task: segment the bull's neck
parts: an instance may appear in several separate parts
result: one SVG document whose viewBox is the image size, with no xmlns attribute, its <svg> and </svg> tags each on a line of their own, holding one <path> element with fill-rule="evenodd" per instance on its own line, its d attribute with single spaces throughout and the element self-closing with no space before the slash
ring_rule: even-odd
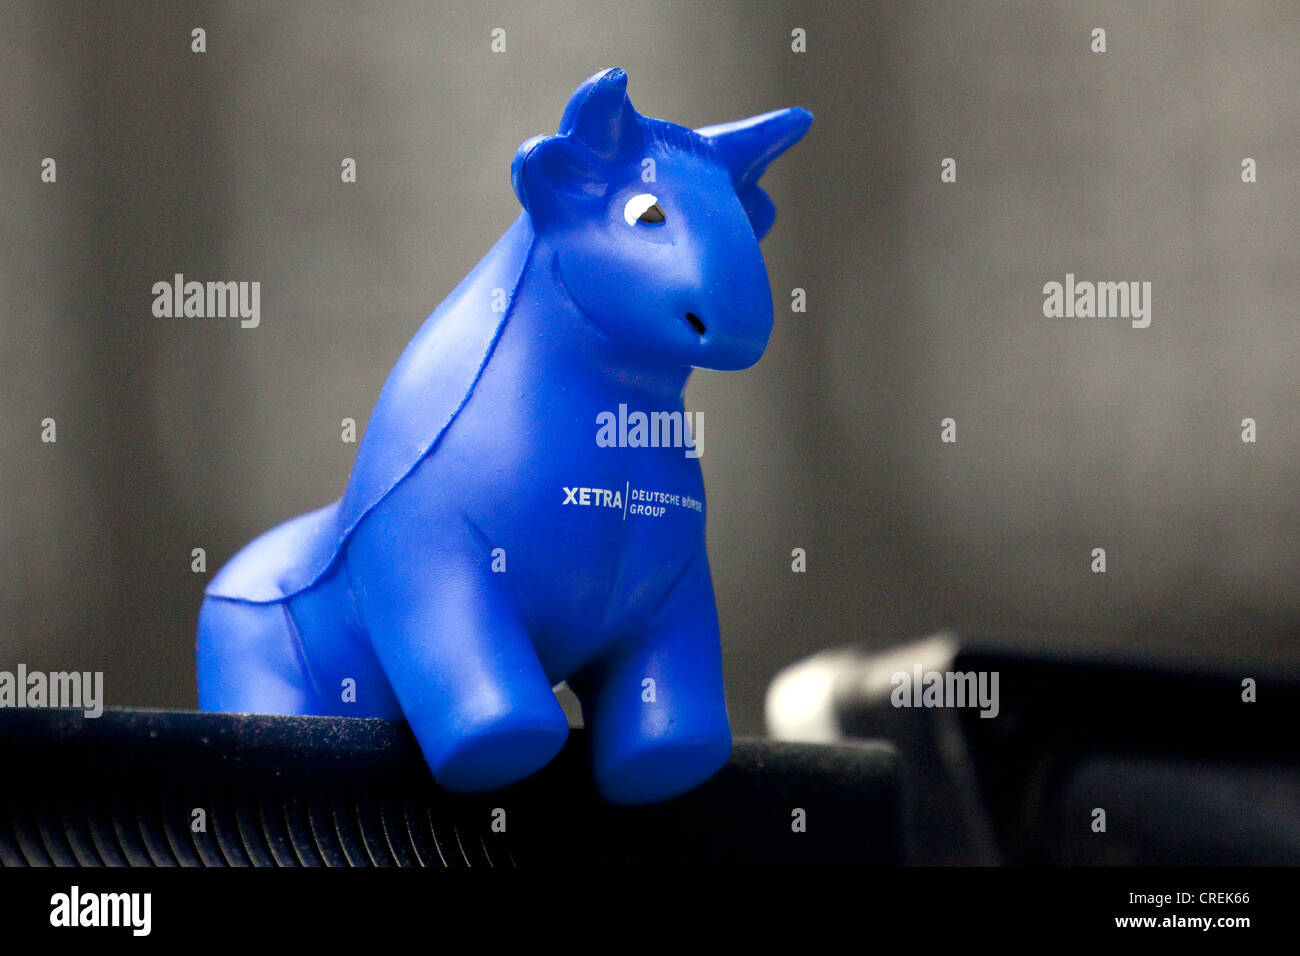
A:
<svg viewBox="0 0 1300 956">
<path fill-rule="evenodd" d="M 547 378 L 550 382 L 585 382 L 612 395 L 654 403 L 659 408 L 672 408 L 682 405 L 682 395 L 692 369 L 687 366 L 672 366 L 648 362 L 632 350 L 611 340 L 577 306 L 559 280 L 554 267 L 555 247 L 534 235 L 528 217 L 521 214 L 501 242 L 513 249 L 527 249 L 527 259 L 503 337 L 513 338 L 518 354 L 527 355 L 532 367 L 530 378 Z"/>
</svg>

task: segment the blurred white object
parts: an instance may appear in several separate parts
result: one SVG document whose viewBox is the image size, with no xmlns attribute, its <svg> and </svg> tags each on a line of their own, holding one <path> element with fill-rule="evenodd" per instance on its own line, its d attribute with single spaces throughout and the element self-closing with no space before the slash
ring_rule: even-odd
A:
<svg viewBox="0 0 1300 956">
<path fill-rule="evenodd" d="M 941 670 L 949 666 L 957 651 L 957 643 L 952 634 L 941 633 L 932 637 L 880 653 L 869 654 L 860 650 L 846 648 L 824 651 L 780 671 L 769 686 L 765 704 L 765 719 L 769 735 L 776 739 L 796 742 L 831 743 L 843 740 L 845 736 L 838 715 L 839 703 L 847 699 L 861 703 L 882 704 L 887 701 L 893 687 L 892 676 L 900 671 L 911 673 L 918 664 L 922 671 Z"/>
</svg>

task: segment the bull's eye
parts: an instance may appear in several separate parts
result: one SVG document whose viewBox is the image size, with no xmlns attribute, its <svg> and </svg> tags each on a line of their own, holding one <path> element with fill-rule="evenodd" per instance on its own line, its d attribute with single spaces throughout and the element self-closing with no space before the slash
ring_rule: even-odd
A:
<svg viewBox="0 0 1300 956">
<path fill-rule="evenodd" d="M 665 221 L 665 213 L 654 195 L 648 194 L 638 194 L 627 201 L 624 210 L 624 219 L 630 226 L 635 225 L 638 221 L 646 223 L 661 223 Z"/>
</svg>

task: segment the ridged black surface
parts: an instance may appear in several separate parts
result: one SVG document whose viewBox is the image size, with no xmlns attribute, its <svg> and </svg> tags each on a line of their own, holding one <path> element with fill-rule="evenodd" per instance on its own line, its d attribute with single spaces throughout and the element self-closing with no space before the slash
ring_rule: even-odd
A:
<svg viewBox="0 0 1300 956">
<path fill-rule="evenodd" d="M 0 790 L 0 866 L 513 867 L 568 865 L 868 865 L 900 862 L 895 752 L 885 744 L 818 747 L 739 739 L 730 762 L 714 779 L 681 798 L 647 808 L 616 808 L 602 802 L 590 783 L 584 734 L 576 730 L 562 754 L 540 774 L 509 790 L 473 797 L 447 793 L 434 785 L 416 745 L 402 723 L 341 718 L 302 718 L 111 710 L 94 720 L 72 711 L 0 710 L 0 758 L 8 772 Z M 194 832 L 190 815 L 196 807 L 207 811 L 206 832 Z M 806 812 L 806 832 L 793 832 L 791 816 L 797 807 Z M 494 809 L 505 809 L 505 833 L 492 830 Z"/>
</svg>

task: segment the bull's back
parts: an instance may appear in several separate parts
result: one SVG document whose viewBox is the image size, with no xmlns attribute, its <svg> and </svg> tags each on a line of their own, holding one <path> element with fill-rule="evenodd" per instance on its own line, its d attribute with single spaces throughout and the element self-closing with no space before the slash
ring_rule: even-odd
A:
<svg viewBox="0 0 1300 956">
<path fill-rule="evenodd" d="M 337 537 L 335 504 L 285 522 L 254 540 L 226 564 L 209 585 L 199 616 L 197 644 L 199 705 L 202 710 L 223 712 L 395 717 L 401 714 L 352 604 L 345 561 L 333 557 Z M 326 570 L 304 587 L 290 583 L 302 580 L 304 568 L 324 566 Z"/>
</svg>

